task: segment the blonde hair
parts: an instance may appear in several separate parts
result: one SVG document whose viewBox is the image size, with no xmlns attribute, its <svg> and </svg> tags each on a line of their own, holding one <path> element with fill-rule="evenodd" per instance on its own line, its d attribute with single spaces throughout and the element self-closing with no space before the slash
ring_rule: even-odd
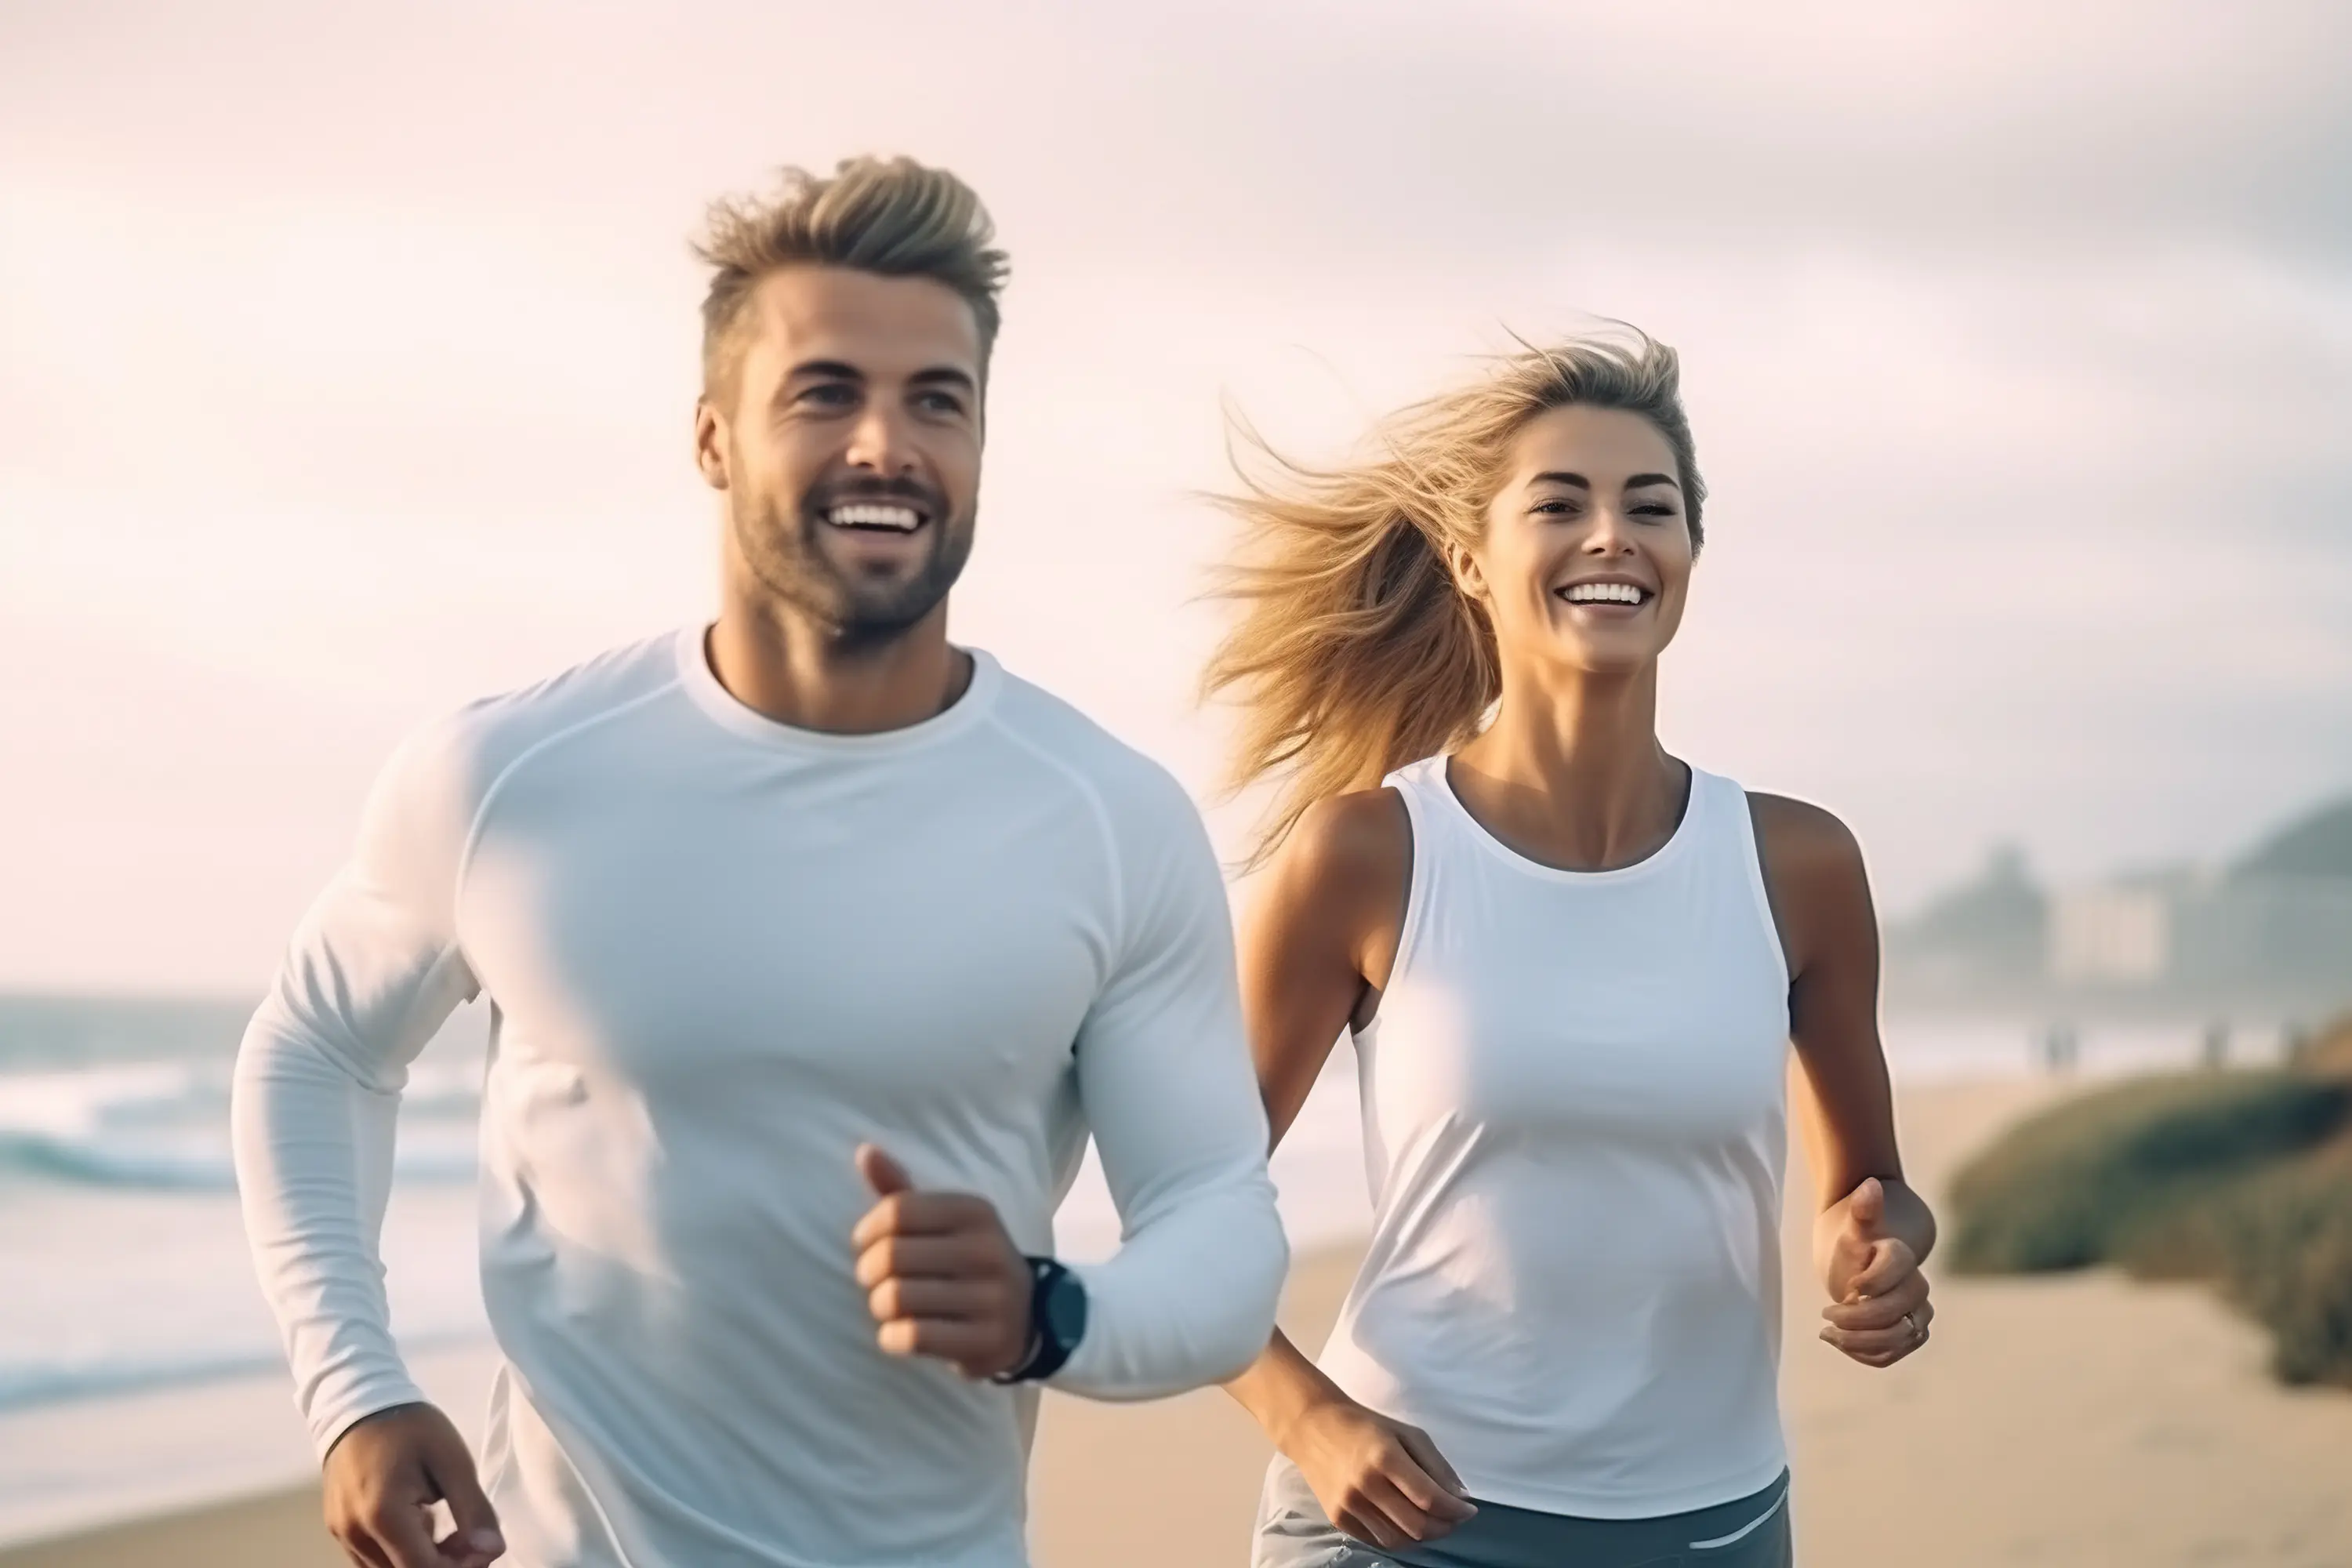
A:
<svg viewBox="0 0 2352 1568">
<path fill-rule="evenodd" d="M 1476 380 L 1392 415 L 1376 427 L 1367 458 L 1349 467 L 1310 468 L 1280 456 L 1245 423 L 1235 433 L 1255 466 L 1234 455 L 1242 493 L 1215 499 L 1244 525 L 1240 556 L 1222 571 L 1219 592 L 1244 607 L 1203 672 L 1202 697 L 1237 690 L 1243 714 L 1229 787 L 1236 793 L 1273 774 L 1282 783 L 1244 865 L 1263 864 L 1317 800 L 1372 785 L 1394 767 L 1454 748 L 1476 734 L 1501 689 L 1496 637 L 1484 608 L 1460 586 L 1450 560 L 1481 537 L 1510 443 L 1528 421 L 1554 407 L 1589 405 L 1636 413 L 1656 426 L 1675 455 L 1694 549 L 1701 542 L 1704 494 L 1672 349 L 1629 327 L 1622 338 L 1598 335 L 1497 356 Z"/>
<path fill-rule="evenodd" d="M 705 396 L 728 386 L 737 367 L 736 330 L 752 290 L 764 276 L 800 263 L 844 267 L 889 277 L 929 277 L 954 289 L 971 309 L 978 326 L 983 374 L 1001 323 L 998 298 L 1009 269 L 1005 253 L 993 246 L 993 223 L 976 194 L 955 174 L 904 158 L 867 157 L 843 160 L 828 178 L 794 166 L 782 169 L 780 188 L 769 197 L 728 196 L 712 203 L 694 253 L 715 269 L 702 305 Z"/>
</svg>

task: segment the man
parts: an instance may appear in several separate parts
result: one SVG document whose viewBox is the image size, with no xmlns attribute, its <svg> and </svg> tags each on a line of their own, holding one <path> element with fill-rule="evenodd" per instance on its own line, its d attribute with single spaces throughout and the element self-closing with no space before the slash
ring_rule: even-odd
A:
<svg viewBox="0 0 2352 1568">
<path fill-rule="evenodd" d="M 695 458 L 725 506 L 722 605 L 715 624 L 608 654 L 531 689 L 475 704 L 411 739 L 374 790 L 353 858 L 310 913 L 240 1051 L 234 1120 L 248 1231 L 323 1461 L 330 1528 L 366 1564 L 695 1565 L 1022 1564 L 1024 1468 L 1038 1382 L 1098 1398 L 1146 1397 L 1224 1379 L 1264 1347 L 1286 1256 L 1265 1167 L 1265 1124 L 1241 1037 L 1223 886 L 1197 816 L 1172 779 L 1053 699 L 946 637 L 947 595 L 972 547 L 986 377 L 1004 265 L 983 209 L 961 181 L 911 163 L 854 160 L 825 180 L 790 171 L 781 197 L 714 209 Z M 501 1353 L 483 1471 L 406 1375 L 391 1335 L 376 1246 L 404 1068 L 457 1004 L 487 992 L 495 1010 L 482 1126 L 483 1290 Z M 1124 1246 L 1105 1264 L 1066 1269 L 1050 1259 L 1051 1216 L 1092 1130 L 1125 1226 Z M 435 1500 L 456 1526 L 435 1542 Z"/>
</svg>

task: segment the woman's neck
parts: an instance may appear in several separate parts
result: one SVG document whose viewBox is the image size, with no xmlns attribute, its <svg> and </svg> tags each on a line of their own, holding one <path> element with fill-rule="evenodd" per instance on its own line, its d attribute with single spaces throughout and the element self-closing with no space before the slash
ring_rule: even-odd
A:
<svg viewBox="0 0 2352 1568">
<path fill-rule="evenodd" d="M 1496 721 L 1457 753 L 1450 774 L 1456 795 L 1483 826 L 1512 848 L 1542 863 L 1573 870 L 1611 869 L 1644 860 L 1671 839 L 1685 809 L 1689 785 L 1688 769 L 1665 754 L 1655 735 L 1656 671 L 1654 664 L 1634 675 L 1620 678 L 1568 671 L 1549 679 L 1517 679 L 1507 669 Z"/>
</svg>

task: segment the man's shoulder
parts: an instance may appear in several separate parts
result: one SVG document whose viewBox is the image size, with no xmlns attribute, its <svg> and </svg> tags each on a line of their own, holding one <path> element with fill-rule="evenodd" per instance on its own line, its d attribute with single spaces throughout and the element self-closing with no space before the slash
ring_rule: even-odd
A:
<svg viewBox="0 0 2352 1568">
<path fill-rule="evenodd" d="M 1140 749 L 1121 739 L 1074 704 L 1032 682 L 1006 671 L 998 705 L 999 721 L 1029 749 L 1055 764 L 1104 800 L 1105 805 L 1150 812 L 1175 809 L 1193 813 L 1191 798 L 1171 771 Z"/>
<path fill-rule="evenodd" d="M 429 720 L 410 732 L 387 769 L 388 780 L 407 790 L 440 796 L 453 809 L 476 810 L 503 775 L 542 745 L 628 709 L 676 685 L 677 633 L 670 632 L 604 651 L 530 684 L 482 697 Z"/>
</svg>

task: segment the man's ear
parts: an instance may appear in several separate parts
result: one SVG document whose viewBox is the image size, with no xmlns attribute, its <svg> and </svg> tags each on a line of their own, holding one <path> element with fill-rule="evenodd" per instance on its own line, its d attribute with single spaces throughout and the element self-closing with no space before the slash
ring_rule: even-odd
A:
<svg viewBox="0 0 2352 1568">
<path fill-rule="evenodd" d="M 723 491 L 730 488 L 725 453 L 726 433 L 724 422 L 706 395 L 697 400 L 694 427 L 694 447 L 696 465 L 709 488 Z"/>
</svg>

